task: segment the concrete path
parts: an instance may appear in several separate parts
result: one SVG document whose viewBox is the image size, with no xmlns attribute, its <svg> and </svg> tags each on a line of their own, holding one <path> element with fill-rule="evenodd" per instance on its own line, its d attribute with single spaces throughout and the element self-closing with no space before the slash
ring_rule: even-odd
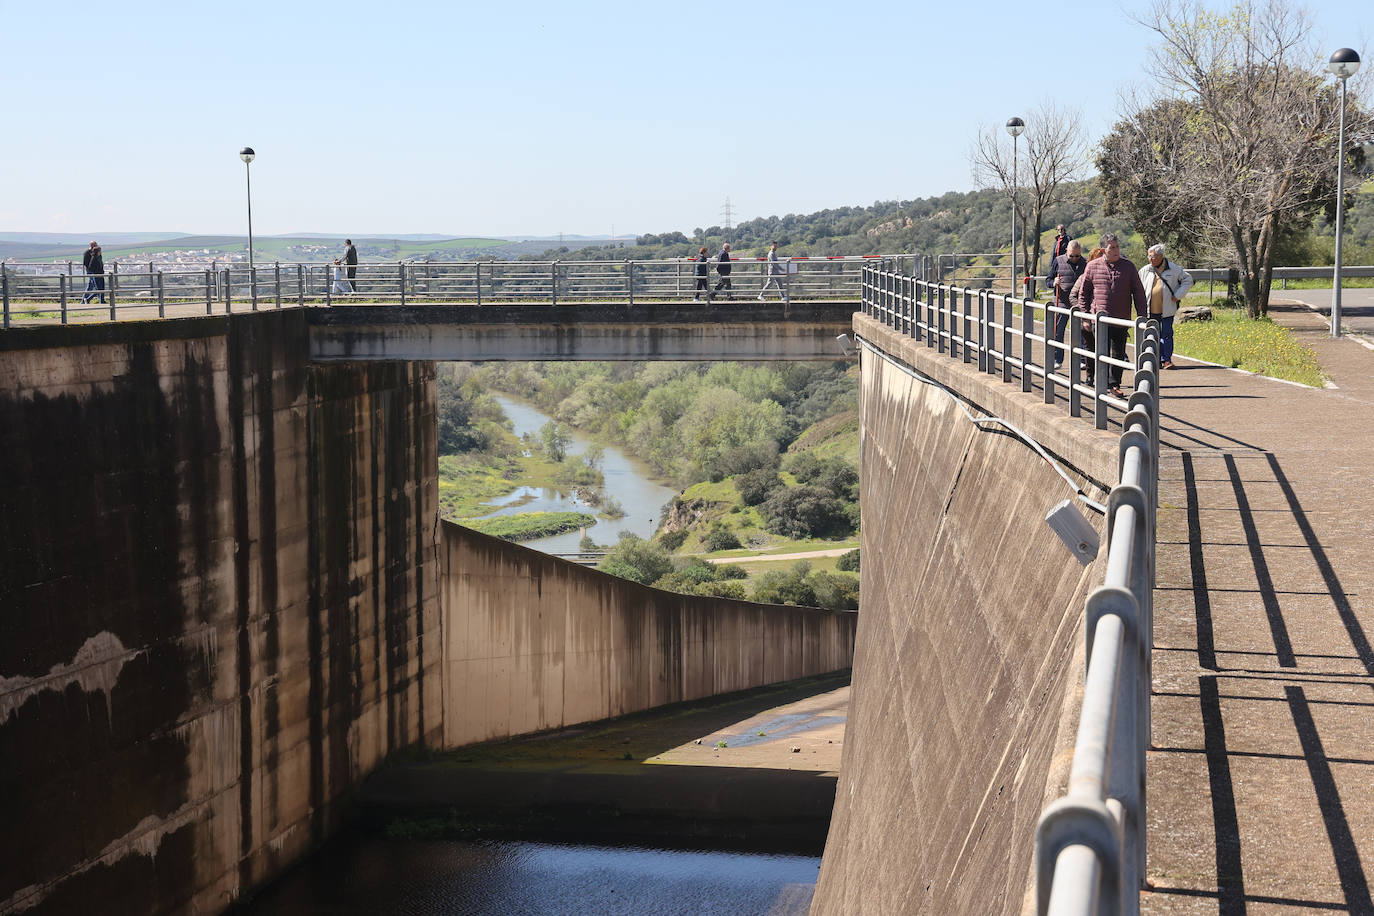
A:
<svg viewBox="0 0 1374 916">
<path fill-rule="evenodd" d="M 1348 288 L 1342 285 L 1342 331 L 1356 333 L 1367 338 L 1374 338 L 1374 288 Z M 1280 290 L 1275 288 L 1272 298 L 1281 301 L 1291 301 L 1300 303 L 1318 313 L 1329 327 L 1332 295 L 1332 288 L 1307 290 Z"/>
<path fill-rule="evenodd" d="M 1368 479 L 1374 460 L 1374 352 L 1349 339 L 1330 340 L 1323 317 L 1296 304 L 1273 308 L 1273 316 L 1312 346 L 1336 388 L 1314 390 L 1180 360 L 1180 370 L 1163 372 L 1158 576 L 1155 596 L 1153 746 L 1148 756 L 1148 888 L 1141 901 L 1146 913 L 1374 912 L 1370 886 L 1374 873 L 1374 600 L 1374 490 Z"/>
</svg>

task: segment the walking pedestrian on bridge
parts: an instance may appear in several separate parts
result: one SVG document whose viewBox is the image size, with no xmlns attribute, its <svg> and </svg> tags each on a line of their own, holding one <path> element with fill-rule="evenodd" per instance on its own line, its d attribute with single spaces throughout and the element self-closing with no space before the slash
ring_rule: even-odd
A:
<svg viewBox="0 0 1374 916">
<path fill-rule="evenodd" d="M 703 294 L 709 303 L 711 296 L 709 284 L 709 263 L 708 250 L 706 246 L 701 246 L 696 261 L 695 275 L 696 279 L 693 301 L 700 301 Z"/>
<path fill-rule="evenodd" d="M 722 246 L 717 259 L 717 272 L 720 278 L 715 287 L 715 291 L 719 292 L 723 288 L 726 292 L 725 298 L 732 299 L 732 283 L 730 275 L 732 270 L 730 254 L 731 245 L 727 242 Z"/>
<path fill-rule="evenodd" d="M 98 291 L 100 304 L 105 304 L 105 287 L 104 270 L 102 250 L 97 241 L 92 240 L 87 250 L 83 255 L 83 269 L 88 278 L 85 292 L 82 297 L 82 304 L 87 303 Z"/>
<path fill-rule="evenodd" d="M 784 297 L 781 281 L 783 274 L 783 266 L 778 257 L 777 251 L 778 243 L 773 241 L 767 256 L 766 280 L 757 298 L 760 302 L 766 299 L 764 295 L 770 286 L 777 289 L 780 297 Z"/>
</svg>

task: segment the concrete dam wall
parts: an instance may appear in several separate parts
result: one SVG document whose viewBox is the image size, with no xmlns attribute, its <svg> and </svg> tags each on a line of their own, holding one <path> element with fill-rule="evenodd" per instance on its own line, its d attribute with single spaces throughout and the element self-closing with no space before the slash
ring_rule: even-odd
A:
<svg viewBox="0 0 1374 916">
<path fill-rule="evenodd" d="M 985 430 L 971 423 L 944 391 L 911 378 L 887 360 L 864 351 L 861 382 L 863 607 L 857 638 L 851 706 L 835 807 L 812 913 L 1012 914 L 1033 906 L 1031 867 L 1035 824 L 1042 806 L 1064 787 L 1081 686 L 1084 601 L 1101 577 L 1100 560 L 1082 568 L 1044 522 L 1047 510 L 1073 492 L 1049 465 L 1004 429 Z M 990 377 L 861 316 L 855 316 L 855 329 L 864 339 L 959 393 L 985 414 L 1005 418 L 1040 442 L 1098 502 L 1116 479 L 1116 439 Z M 1084 512 L 1102 534 L 1101 515 Z"/>
<path fill-rule="evenodd" d="M 445 633 L 445 744 L 456 746 L 617 716 L 645 709 L 843 669 L 852 663 L 856 614 L 679 595 L 616 578 L 445 522 L 442 536 Z"/>
<path fill-rule="evenodd" d="M 848 667 L 854 653 L 855 615 L 676 595 L 646 588 L 438 521 L 434 369 L 431 363 L 311 363 L 304 309 L 167 321 L 18 329 L 0 334 L 0 862 L 0 913 L 217 913 L 285 869 L 334 832 L 358 783 L 396 750 L 461 744 L 581 722 Z"/>
<path fill-rule="evenodd" d="M 433 364 L 310 365 L 304 310 L 279 313 L 7 331 L 0 341 L 0 769 L 0 912 L 218 913 L 240 892 L 277 873 L 329 833 L 352 786 L 391 751 L 423 742 L 439 743 L 442 725 Z"/>
</svg>

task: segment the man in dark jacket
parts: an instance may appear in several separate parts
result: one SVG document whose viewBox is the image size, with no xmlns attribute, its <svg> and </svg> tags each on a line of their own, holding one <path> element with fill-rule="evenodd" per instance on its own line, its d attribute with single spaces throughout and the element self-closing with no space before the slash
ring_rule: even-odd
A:
<svg viewBox="0 0 1374 916">
<path fill-rule="evenodd" d="M 712 299 L 709 284 L 709 263 L 708 250 L 706 246 L 701 246 L 696 261 L 695 274 L 696 280 L 693 301 L 700 301 L 703 294 L 708 302 Z"/>
<path fill-rule="evenodd" d="M 1067 252 L 1052 258 L 1049 272 L 1045 278 L 1046 289 L 1051 290 L 1054 304 L 1065 309 L 1070 307 L 1069 295 L 1079 277 L 1083 275 L 1087 262 L 1082 256 L 1080 244 L 1076 239 L 1067 243 Z M 1055 313 L 1054 338 L 1058 343 L 1063 343 L 1068 317 L 1068 312 Z M 1064 351 L 1056 348 L 1054 356 L 1054 368 L 1059 368 L 1064 360 Z"/>
<path fill-rule="evenodd" d="M 1060 256 L 1066 254 L 1070 239 L 1063 224 L 1058 224 L 1056 228 L 1056 234 L 1050 254 L 1052 259 Z"/>
<path fill-rule="evenodd" d="M 101 249 L 97 241 L 92 240 L 87 250 L 83 256 L 83 269 L 88 278 L 85 292 L 82 297 L 82 304 L 87 303 L 98 291 L 100 304 L 104 304 L 106 300 L 104 293 L 105 287 L 103 258 Z"/>
<path fill-rule="evenodd" d="M 1102 312 L 1114 318 L 1129 320 L 1132 316 L 1132 303 L 1137 314 L 1148 314 L 1148 302 L 1138 270 L 1130 260 L 1121 256 L 1119 240 L 1114 233 L 1105 233 L 1101 239 L 1104 256 L 1088 264 L 1084 271 L 1080 300 L 1083 308 L 1094 313 Z M 1107 333 L 1111 357 L 1124 361 L 1129 327 L 1107 324 Z M 1123 396 L 1120 386 L 1123 368 L 1112 364 L 1109 368 L 1111 381 L 1110 393 L 1117 398 Z"/>
<path fill-rule="evenodd" d="M 726 299 L 732 299 L 732 282 L 730 276 L 732 268 L 730 254 L 730 245 L 727 241 L 721 248 L 717 261 L 717 272 L 720 278 L 714 289 L 718 293 L 723 287 L 726 291 Z"/>
<path fill-rule="evenodd" d="M 344 259 L 346 266 L 348 280 L 352 291 L 356 293 L 357 289 L 356 282 L 356 277 L 358 258 L 357 251 L 351 239 L 345 239 L 346 249 Z"/>
</svg>

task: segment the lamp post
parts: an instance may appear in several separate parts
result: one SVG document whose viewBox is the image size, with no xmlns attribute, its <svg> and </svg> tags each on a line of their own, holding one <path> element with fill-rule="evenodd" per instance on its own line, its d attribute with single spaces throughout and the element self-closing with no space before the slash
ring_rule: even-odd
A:
<svg viewBox="0 0 1374 916">
<path fill-rule="evenodd" d="M 251 213 L 251 174 L 250 165 L 255 157 L 255 151 L 250 147 L 246 146 L 240 150 L 239 156 L 245 165 L 245 169 L 247 185 L 248 240 L 248 251 L 250 271 L 250 282 L 252 282 L 254 264 Z"/>
<path fill-rule="evenodd" d="M 1017 274 L 1017 212 L 1016 208 L 1017 188 L 1017 149 L 1018 139 L 1025 129 L 1025 122 L 1019 117 L 1012 117 L 1007 121 L 1005 126 L 1007 131 L 1013 138 L 1012 210 L 1011 267 L 1012 295 L 1016 295 L 1018 279 Z"/>
<path fill-rule="evenodd" d="M 1328 69 L 1340 79 L 1341 87 L 1338 144 L 1334 271 L 1330 335 L 1334 338 L 1340 337 L 1342 266 L 1344 126 L 1346 102 L 1346 86 L 1348 78 L 1357 72 L 1361 62 L 1358 54 L 1350 48 L 1340 48 L 1329 59 Z"/>
</svg>

